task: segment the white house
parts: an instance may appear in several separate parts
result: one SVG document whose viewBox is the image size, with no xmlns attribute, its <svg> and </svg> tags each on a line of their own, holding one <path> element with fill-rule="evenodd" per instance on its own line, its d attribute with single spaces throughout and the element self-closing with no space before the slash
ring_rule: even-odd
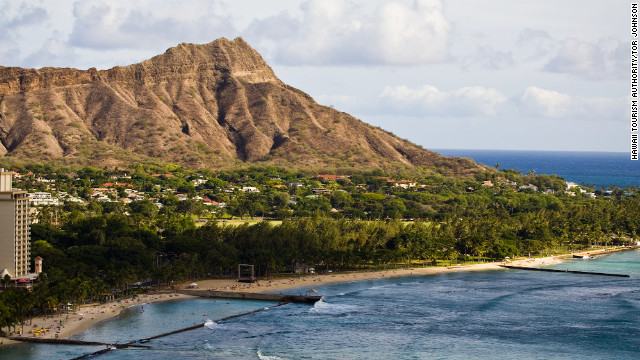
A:
<svg viewBox="0 0 640 360">
<path fill-rule="evenodd" d="M 200 178 L 196 179 L 190 181 L 196 186 L 198 186 L 206 183 L 208 180 Z"/>
<path fill-rule="evenodd" d="M 51 193 L 45 192 L 36 192 L 29 194 L 29 202 L 31 206 L 48 205 L 52 205 L 56 206 L 60 204 L 58 199 L 52 197 Z"/>
<path fill-rule="evenodd" d="M 247 192 L 257 193 L 260 192 L 256 187 L 247 186 L 240 188 L 240 191 Z"/>
<path fill-rule="evenodd" d="M 576 183 L 572 182 L 567 182 L 566 185 L 567 190 L 578 187 L 580 186 Z"/>
<path fill-rule="evenodd" d="M 68 195 L 63 198 L 64 200 L 64 202 L 81 203 L 83 203 L 85 202 L 81 199 L 80 198 L 69 195 Z"/>
<path fill-rule="evenodd" d="M 400 187 L 404 189 L 412 188 L 417 186 L 417 183 L 413 181 L 409 180 L 388 180 L 387 183 L 389 186 Z"/>
<path fill-rule="evenodd" d="M 537 192 L 538 191 L 538 187 L 532 184 L 527 184 L 529 185 L 524 185 L 519 187 L 519 189 L 532 189 L 532 190 Z"/>
</svg>

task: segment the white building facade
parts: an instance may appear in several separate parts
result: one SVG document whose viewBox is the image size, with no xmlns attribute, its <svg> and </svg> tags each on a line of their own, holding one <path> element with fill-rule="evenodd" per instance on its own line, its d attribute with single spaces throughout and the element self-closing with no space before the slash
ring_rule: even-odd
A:
<svg viewBox="0 0 640 360">
<path fill-rule="evenodd" d="M 45 205 L 50 205 L 55 206 L 60 205 L 59 199 L 52 197 L 52 194 L 47 192 L 37 192 L 29 194 L 30 198 L 30 205 L 34 206 Z"/>
</svg>

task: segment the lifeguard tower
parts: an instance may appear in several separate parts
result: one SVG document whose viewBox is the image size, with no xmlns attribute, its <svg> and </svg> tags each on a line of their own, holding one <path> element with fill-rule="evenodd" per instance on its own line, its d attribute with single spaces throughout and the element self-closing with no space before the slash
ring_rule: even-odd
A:
<svg viewBox="0 0 640 360">
<path fill-rule="evenodd" d="M 239 264 L 238 267 L 238 280 L 236 281 L 241 282 L 252 283 L 256 281 L 255 277 L 254 266 L 255 265 L 245 264 Z"/>
</svg>

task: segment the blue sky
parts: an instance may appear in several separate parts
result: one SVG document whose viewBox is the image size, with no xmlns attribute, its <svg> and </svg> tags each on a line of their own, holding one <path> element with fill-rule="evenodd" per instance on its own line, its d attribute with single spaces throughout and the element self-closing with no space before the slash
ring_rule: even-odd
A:
<svg viewBox="0 0 640 360">
<path fill-rule="evenodd" d="M 283 81 L 310 94 L 318 101 L 429 148 L 607 151 L 628 152 L 630 131 L 628 119 L 630 16 L 629 1 L 513 0 L 350 0 L 225 0 L 166 1 L 82 0 L 30 1 L 0 0 L 0 66 L 41 67 L 48 66 L 103 69 L 142 61 L 182 42 L 206 43 L 221 37 L 233 38 L 241 36 L 260 53 Z"/>
</svg>

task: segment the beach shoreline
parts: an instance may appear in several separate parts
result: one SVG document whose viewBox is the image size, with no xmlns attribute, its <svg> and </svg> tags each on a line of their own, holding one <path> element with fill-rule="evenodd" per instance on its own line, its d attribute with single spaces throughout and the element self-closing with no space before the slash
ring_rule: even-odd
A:
<svg viewBox="0 0 640 360">
<path fill-rule="evenodd" d="M 94 303 L 79 305 L 75 310 L 68 313 L 64 313 L 46 316 L 38 316 L 26 322 L 22 328 L 22 335 L 14 334 L 7 337 L 0 337 L 0 341 L 3 341 L 4 346 L 20 342 L 9 338 L 14 336 L 27 337 L 36 337 L 46 339 L 66 339 L 74 335 L 85 331 L 95 324 L 108 319 L 118 316 L 122 310 L 130 307 L 159 302 L 190 298 L 192 296 L 170 292 L 160 292 L 156 294 L 145 294 L 116 301 L 102 304 Z M 38 335 L 35 334 L 37 330 L 42 328 L 47 329 L 39 332 Z"/>
<path fill-rule="evenodd" d="M 234 279 L 207 279 L 197 281 L 197 289 L 245 292 L 281 292 L 292 289 L 298 289 L 308 291 L 315 291 L 314 287 L 331 284 L 408 276 L 419 276 L 440 274 L 463 271 L 504 270 L 505 261 L 443 267 L 421 267 L 368 271 L 341 272 L 339 273 L 295 275 L 269 279 L 260 279 L 254 283 L 239 283 Z M 43 316 L 34 318 L 24 325 L 22 336 L 26 337 L 53 338 L 64 339 L 87 330 L 96 323 L 118 316 L 123 309 L 133 306 L 151 303 L 191 298 L 195 297 L 183 293 L 177 294 L 176 290 L 188 290 L 193 282 L 186 282 L 179 285 L 174 289 L 153 294 L 145 294 L 105 304 L 91 304 L 81 305 L 73 312 L 51 316 Z M 575 255 L 585 255 L 594 256 L 623 250 L 627 248 L 618 248 L 606 250 L 596 250 L 537 258 L 520 258 L 508 262 L 509 265 L 534 267 L 539 266 L 556 264 Z M 0 337 L 5 346 L 18 342 L 7 338 Z M 39 328 L 48 328 L 48 330 L 34 334 Z"/>
</svg>

